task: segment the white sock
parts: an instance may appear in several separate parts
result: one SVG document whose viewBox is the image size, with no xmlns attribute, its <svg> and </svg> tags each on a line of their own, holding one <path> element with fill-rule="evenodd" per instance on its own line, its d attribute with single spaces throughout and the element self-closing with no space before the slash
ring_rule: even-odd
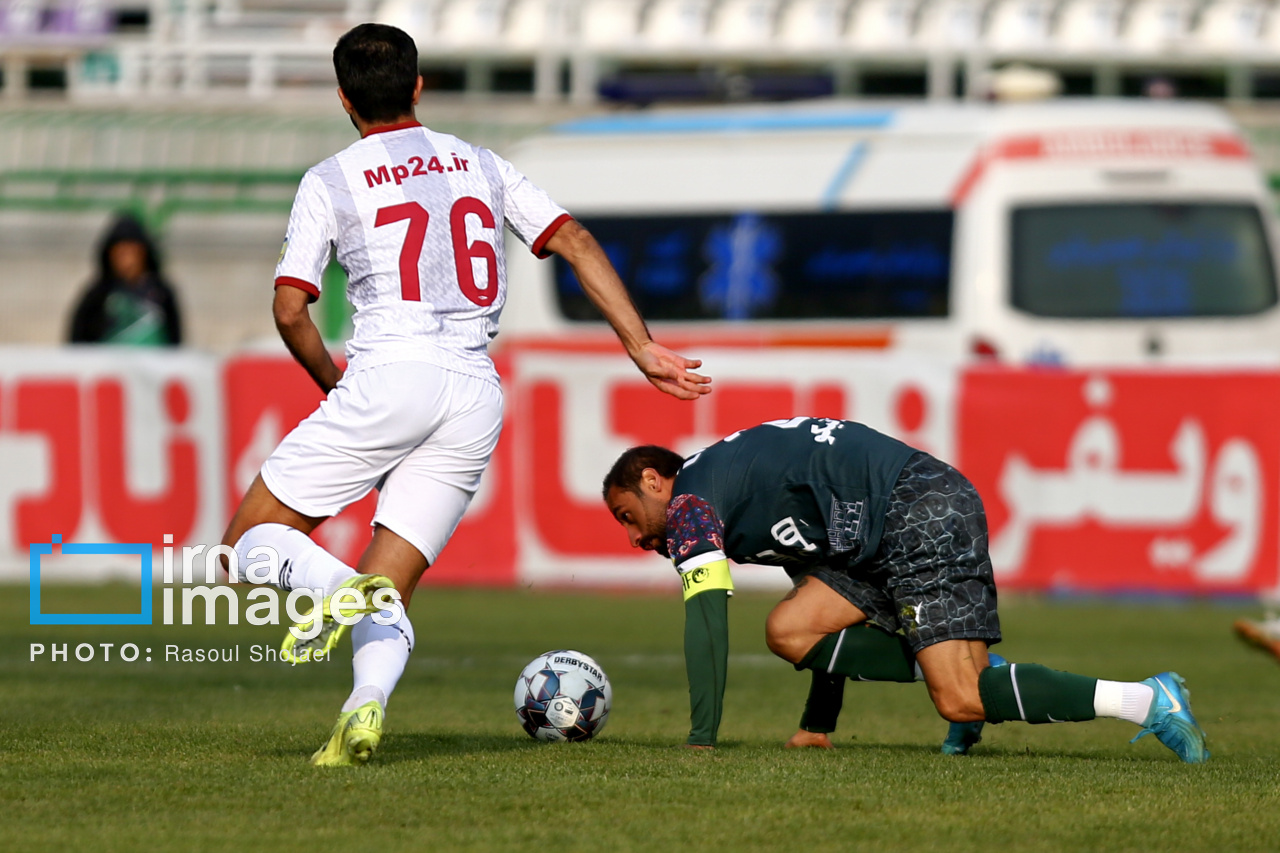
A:
<svg viewBox="0 0 1280 853">
<path fill-rule="evenodd" d="M 1148 685 L 1138 682 L 1118 682 L 1099 679 L 1096 683 L 1094 702 L 1096 716 L 1127 720 L 1139 725 L 1144 725 L 1154 699 L 1154 690 Z"/>
<path fill-rule="evenodd" d="M 235 545 L 239 566 L 239 579 L 259 583 L 266 582 L 286 590 L 322 588 L 327 597 L 343 582 L 356 575 L 356 571 L 329 553 L 303 532 L 287 525 L 275 523 L 263 523 L 250 528 Z M 263 556 L 250 556 L 250 550 L 260 546 L 272 547 L 278 556 L 279 568 L 263 581 L 261 576 L 262 570 L 255 571 L 256 577 L 246 577 L 246 570 L 263 560 Z"/>
<path fill-rule="evenodd" d="M 354 710 L 369 701 L 377 700 L 385 709 L 388 699 L 404 671 L 414 644 L 414 631 L 406 613 L 394 624 L 385 626 L 375 623 L 370 615 L 351 628 L 353 651 L 353 690 L 342 707 L 343 712 Z"/>
</svg>

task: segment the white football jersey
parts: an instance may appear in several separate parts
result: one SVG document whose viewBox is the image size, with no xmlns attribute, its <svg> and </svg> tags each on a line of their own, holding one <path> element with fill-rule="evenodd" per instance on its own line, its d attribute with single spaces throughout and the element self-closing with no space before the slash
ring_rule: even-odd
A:
<svg viewBox="0 0 1280 853">
<path fill-rule="evenodd" d="M 346 346 L 349 371 L 397 361 L 424 361 L 469 374 L 497 378 L 486 346 L 495 335 L 506 292 L 502 223 L 541 258 L 547 241 L 570 216 L 547 195 L 495 153 L 414 123 L 383 127 L 309 170 L 302 180 L 292 208 L 285 243 L 276 270 L 276 286 L 296 286 L 318 298 L 331 249 L 348 277 L 347 296 L 355 307 L 353 336 Z"/>
</svg>

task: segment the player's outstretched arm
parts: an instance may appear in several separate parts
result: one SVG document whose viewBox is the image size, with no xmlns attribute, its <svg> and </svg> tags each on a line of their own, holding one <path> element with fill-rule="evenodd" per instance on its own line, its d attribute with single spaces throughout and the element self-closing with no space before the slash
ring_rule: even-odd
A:
<svg viewBox="0 0 1280 853">
<path fill-rule="evenodd" d="M 278 332 L 292 355 L 307 371 L 326 394 L 334 388 L 341 376 L 341 372 L 332 359 L 317 328 L 309 315 L 308 305 L 310 298 L 309 294 L 298 288 L 285 285 L 276 288 L 273 304 L 273 314 Z"/>
<path fill-rule="evenodd" d="M 644 322 L 616 271 L 594 237 L 576 221 L 570 220 L 560 227 L 546 244 L 545 249 L 560 255 L 570 264 L 588 297 L 614 329 L 629 355 L 653 385 L 664 392 L 681 399 L 692 400 L 711 391 L 710 378 L 692 372 L 701 365 L 701 360 L 685 358 L 653 341 Z"/>
</svg>

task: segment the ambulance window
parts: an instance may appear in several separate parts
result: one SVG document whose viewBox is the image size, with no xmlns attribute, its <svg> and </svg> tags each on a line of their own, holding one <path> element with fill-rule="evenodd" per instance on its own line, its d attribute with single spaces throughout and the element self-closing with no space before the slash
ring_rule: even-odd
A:
<svg viewBox="0 0 1280 853">
<path fill-rule="evenodd" d="M 1025 207 L 1012 212 L 1012 300 L 1014 307 L 1042 317 L 1087 318 L 1219 317 L 1257 314 L 1277 304 L 1273 265 L 1260 212 L 1251 204 L 1186 204 L 1130 203 Z"/>
<path fill-rule="evenodd" d="M 895 211 L 787 214 L 742 211 L 717 215 L 587 216 L 579 218 L 601 244 L 629 288 L 642 314 L 650 320 L 735 320 L 899 318 L 940 317 L 948 314 L 953 216 L 951 210 Z M 601 318 L 586 297 L 567 262 L 555 258 L 557 302 L 564 317 L 577 321 L 597 321 Z"/>
</svg>

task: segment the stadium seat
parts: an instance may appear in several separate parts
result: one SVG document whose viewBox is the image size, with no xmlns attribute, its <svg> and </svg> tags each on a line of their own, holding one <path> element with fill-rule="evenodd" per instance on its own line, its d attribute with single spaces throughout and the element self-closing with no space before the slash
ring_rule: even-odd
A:
<svg viewBox="0 0 1280 853">
<path fill-rule="evenodd" d="M 1261 49 L 1272 55 L 1280 55 L 1280 10 L 1271 5 L 1265 12 L 1260 35 Z"/>
<path fill-rule="evenodd" d="M 510 0 L 449 0 L 440 12 L 438 36 L 439 43 L 447 47 L 494 48 L 499 45 L 504 29 Z"/>
<path fill-rule="evenodd" d="M 772 46 L 774 41 L 782 0 L 724 0 L 716 9 L 710 25 L 710 37 L 716 47 L 732 49 L 738 48 Z"/>
<path fill-rule="evenodd" d="M 634 44 L 639 37 L 641 13 L 645 5 L 645 0 L 583 0 L 579 16 L 579 39 L 583 46 L 589 48 L 607 49 Z"/>
<path fill-rule="evenodd" d="M 652 48 L 662 49 L 676 47 L 700 47 L 706 44 L 712 0 L 654 0 L 653 5 L 648 8 L 642 35 L 643 40 Z"/>
<path fill-rule="evenodd" d="M 299 33 L 318 33 L 322 31 L 340 31 L 354 20 L 364 20 L 371 17 L 373 3 L 355 0 L 219 0 L 212 4 L 205 3 L 167 4 L 173 7 L 161 16 L 153 15 L 156 19 L 166 17 L 172 20 L 186 20 L 185 26 L 206 27 L 220 39 L 239 38 L 249 40 L 264 40 L 264 36 L 281 37 L 291 40 Z M 204 9 L 211 4 L 212 10 Z M 117 6 L 128 4 L 112 3 Z"/>
<path fill-rule="evenodd" d="M 1192 45 L 1200 51 L 1227 56 L 1263 49 L 1265 45 L 1263 39 L 1269 8 L 1262 0 L 1217 0 L 1201 12 L 1199 24 L 1191 35 Z"/>
<path fill-rule="evenodd" d="M 78 35 L 105 33 L 108 29 L 108 13 L 103 0 L 78 0 L 74 3 L 53 7 L 46 29 L 54 32 Z"/>
<path fill-rule="evenodd" d="M 917 3 L 913 0 L 863 0 L 852 9 L 845 35 L 845 42 L 857 48 L 874 51 L 911 46 L 914 36 Z"/>
<path fill-rule="evenodd" d="M 1067 52 L 1115 51 L 1121 45 L 1121 30 L 1125 5 L 1123 0 L 1069 0 L 1059 13 L 1058 24 L 1053 35 L 1054 45 Z"/>
<path fill-rule="evenodd" d="M 507 14 L 507 22 L 503 40 L 506 45 L 521 49 L 534 49 L 551 44 L 564 44 L 573 34 L 571 27 L 571 0 L 515 0 Z"/>
<path fill-rule="evenodd" d="M 979 45 L 985 1 L 981 0 L 939 0 L 930 4 L 922 11 L 916 40 L 922 45 L 932 49 L 969 49 Z"/>
<path fill-rule="evenodd" d="M 1054 0 L 1000 0 L 992 11 L 984 39 L 987 47 L 997 51 L 1021 52 L 1043 50 L 1049 43 L 1053 12 Z"/>
<path fill-rule="evenodd" d="M 19 37 L 28 36 L 39 31 L 41 27 L 42 10 L 39 4 L 25 0 L 8 0 L 0 5 L 0 33 L 10 37 Z"/>
<path fill-rule="evenodd" d="M 1121 34 L 1124 46 L 1135 53 L 1146 54 L 1158 54 L 1168 50 L 1182 48 L 1188 41 L 1192 24 L 1193 0 L 1137 0 L 1129 13 L 1127 22 Z"/>
<path fill-rule="evenodd" d="M 408 33 L 420 47 L 434 43 L 437 38 L 438 15 L 443 0 L 383 0 L 377 7 L 374 20 L 380 23 L 398 27 Z"/>
<path fill-rule="evenodd" d="M 108 30 L 107 13 L 103 0 L 82 0 L 56 3 L 49 0 L 0 0 L 0 34 L 8 38 L 50 38 L 55 41 L 64 42 L 77 36 L 102 34 Z"/>
<path fill-rule="evenodd" d="M 780 12 L 777 39 L 787 49 L 804 49 L 830 47 L 838 44 L 845 31 L 850 3 L 846 0 L 790 0 Z"/>
</svg>

